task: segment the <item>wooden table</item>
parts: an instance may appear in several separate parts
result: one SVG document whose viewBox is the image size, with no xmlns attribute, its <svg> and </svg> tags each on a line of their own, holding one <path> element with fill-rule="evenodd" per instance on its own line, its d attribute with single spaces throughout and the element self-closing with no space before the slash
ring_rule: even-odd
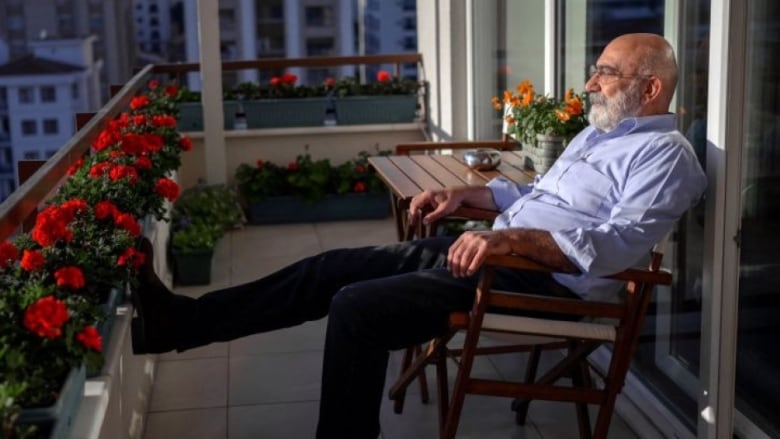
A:
<svg viewBox="0 0 780 439">
<path fill-rule="evenodd" d="M 462 158 L 463 152 L 455 150 L 453 155 L 400 155 L 371 157 L 367 159 L 391 191 L 393 215 L 395 219 L 399 240 L 411 239 L 414 233 L 408 222 L 408 206 L 413 196 L 425 190 L 432 190 L 455 186 L 484 186 L 490 179 L 500 176 L 504 176 L 513 181 L 520 183 L 531 183 L 536 173 L 525 168 L 525 159 L 521 151 L 506 151 L 501 153 L 501 164 L 493 171 L 476 171 L 467 167 Z"/>
</svg>

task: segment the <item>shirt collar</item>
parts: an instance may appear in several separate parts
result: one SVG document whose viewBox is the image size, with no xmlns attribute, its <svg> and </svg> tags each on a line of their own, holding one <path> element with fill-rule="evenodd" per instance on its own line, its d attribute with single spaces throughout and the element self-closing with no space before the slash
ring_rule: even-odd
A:
<svg viewBox="0 0 780 439">
<path fill-rule="evenodd" d="M 609 132 L 604 132 L 593 127 L 591 132 L 586 139 L 590 140 L 598 137 L 607 138 L 612 138 L 638 132 L 657 131 L 672 131 L 676 129 L 676 116 L 670 112 L 665 114 L 635 117 L 629 117 L 621 120 L 615 129 Z"/>
</svg>

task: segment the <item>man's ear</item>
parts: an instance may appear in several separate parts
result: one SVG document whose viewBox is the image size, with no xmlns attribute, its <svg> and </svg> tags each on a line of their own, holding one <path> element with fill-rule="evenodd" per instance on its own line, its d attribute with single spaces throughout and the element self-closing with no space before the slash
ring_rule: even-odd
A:
<svg viewBox="0 0 780 439">
<path fill-rule="evenodd" d="M 658 99 L 662 92 L 663 85 L 661 79 L 655 76 L 651 76 L 648 81 L 643 91 L 642 98 L 642 103 L 645 104 L 652 102 Z"/>
</svg>

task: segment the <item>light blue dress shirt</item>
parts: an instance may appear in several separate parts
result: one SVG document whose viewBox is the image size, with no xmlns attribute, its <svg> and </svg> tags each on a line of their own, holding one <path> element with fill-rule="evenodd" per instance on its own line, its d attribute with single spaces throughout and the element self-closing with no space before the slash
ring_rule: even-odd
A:
<svg viewBox="0 0 780 439">
<path fill-rule="evenodd" d="M 548 172 L 528 185 L 519 185 L 502 178 L 492 180 L 488 184 L 498 208 L 502 211 L 494 224 L 493 229 L 516 228 L 548 230 L 561 250 L 582 273 L 577 275 L 555 274 L 555 279 L 585 299 L 611 300 L 622 283 L 593 278 L 614 273 L 635 265 L 646 257 L 650 249 L 670 231 L 683 213 L 699 201 L 706 187 L 707 180 L 690 144 L 675 127 L 675 115 L 662 115 L 624 119 L 613 131 L 605 133 L 590 126 L 576 136 Z"/>
</svg>

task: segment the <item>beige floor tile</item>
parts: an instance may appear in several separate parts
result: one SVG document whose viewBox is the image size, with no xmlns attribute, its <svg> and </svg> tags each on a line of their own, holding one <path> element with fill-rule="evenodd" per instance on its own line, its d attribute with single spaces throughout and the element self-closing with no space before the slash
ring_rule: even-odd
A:
<svg viewBox="0 0 780 439">
<path fill-rule="evenodd" d="M 314 438 L 318 416 L 318 402 L 303 402 L 301 403 L 271 404 L 259 405 L 229 407 L 228 418 L 228 439 L 278 439 L 301 438 Z"/>
<path fill-rule="evenodd" d="M 272 403 L 314 401 L 319 399 L 322 354 L 321 350 L 310 352 L 276 353 L 249 356 L 230 357 L 229 405 L 233 406 Z"/>
<path fill-rule="evenodd" d="M 327 323 L 327 318 L 298 326 L 246 337 L 230 342 L 230 355 L 233 357 L 271 353 L 318 351 L 322 351 L 324 347 L 324 342 Z"/>
<path fill-rule="evenodd" d="M 171 439 L 175 438 L 188 439 L 227 439 L 227 407 L 220 408 L 159 412 L 149 414 L 144 434 L 144 439 Z"/>
<path fill-rule="evenodd" d="M 214 407 L 223 407 L 227 406 L 228 358 L 207 358 L 178 361 L 160 361 L 157 365 L 157 372 L 149 410 L 150 412 Z"/>
<path fill-rule="evenodd" d="M 159 361 L 178 361 L 194 359 L 211 358 L 227 357 L 229 353 L 229 343 L 211 343 L 213 344 L 181 352 L 172 352 L 161 354 L 158 358 Z"/>
<path fill-rule="evenodd" d="M 236 260 L 252 261 L 258 257 L 283 256 L 301 257 L 319 252 L 319 243 L 313 224 L 292 224 L 288 225 L 262 226 L 248 226 L 231 234 L 229 238 L 232 242 L 232 256 L 234 266 Z"/>
</svg>

